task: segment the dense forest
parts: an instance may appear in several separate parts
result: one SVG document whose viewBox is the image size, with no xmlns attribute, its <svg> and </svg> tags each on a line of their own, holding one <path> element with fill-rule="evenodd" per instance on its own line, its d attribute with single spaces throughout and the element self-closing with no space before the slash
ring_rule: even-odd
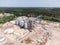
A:
<svg viewBox="0 0 60 45">
<path fill-rule="evenodd" d="M 13 16 L 3 17 L 1 18 L 0 16 L 0 23 L 4 23 L 11 20 L 15 19 L 16 17 L 23 16 L 31 16 L 35 17 L 41 15 L 42 15 L 42 19 L 47 20 L 53 21 L 57 21 L 60 22 L 60 8 L 45 8 L 47 7 L 43 8 L 44 7 L 38 8 L 33 8 L 35 7 L 31 8 L 25 8 L 27 7 L 23 8 L 16 8 L 10 7 L 12 8 L 1 7 L 0 9 L 0 13 L 4 13 L 2 14 L 6 13 L 10 13 L 15 15 Z"/>
</svg>

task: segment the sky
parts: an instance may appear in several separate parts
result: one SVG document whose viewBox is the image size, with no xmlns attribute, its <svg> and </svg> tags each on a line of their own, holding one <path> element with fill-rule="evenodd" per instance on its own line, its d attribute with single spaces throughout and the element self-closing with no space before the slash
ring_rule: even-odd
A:
<svg viewBox="0 0 60 45">
<path fill-rule="evenodd" d="M 60 7 L 60 0 L 0 0 L 0 7 Z"/>
</svg>

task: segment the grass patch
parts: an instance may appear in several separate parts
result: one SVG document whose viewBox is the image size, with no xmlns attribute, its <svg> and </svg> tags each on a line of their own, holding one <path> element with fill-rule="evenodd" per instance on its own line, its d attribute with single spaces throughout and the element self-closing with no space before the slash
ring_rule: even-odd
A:
<svg viewBox="0 0 60 45">
<path fill-rule="evenodd" d="M 45 16 L 44 15 L 43 20 L 47 20 L 51 21 L 60 22 L 60 18 L 51 17 L 47 16 Z"/>
<path fill-rule="evenodd" d="M 2 24 L 10 21 L 14 19 L 16 17 L 12 16 L 5 16 L 7 17 L 3 17 L 1 18 L 0 16 L 0 24 Z"/>
</svg>

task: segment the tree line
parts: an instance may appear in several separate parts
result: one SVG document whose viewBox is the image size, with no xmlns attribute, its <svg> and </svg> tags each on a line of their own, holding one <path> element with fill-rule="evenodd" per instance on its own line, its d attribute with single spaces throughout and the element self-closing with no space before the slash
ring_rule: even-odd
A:
<svg viewBox="0 0 60 45">
<path fill-rule="evenodd" d="M 14 14 L 14 16 L 9 16 L 10 18 L 6 17 L 3 18 L 4 19 L 5 18 L 6 21 L 4 21 L 4 20 L 0 19 L 0 21 L 2 23 L 1 21 L 6 22 L 9 21 L 17 17 L 19 17 L 19 16 L 34 16 L 35 17 L 36 16 L 42 15 L 44 20 L 51 20 L 51 21 L 57 21 L 60 22 L 60 8 L 0 8 L 0 13 L 3 13 L 4 14 L 4 13 L 11 13 L 11 14 Z M 7 18 L 9 19 L 7 20 Z M 11 17 L 13 17 L 11 18 Z"/>
</svg>

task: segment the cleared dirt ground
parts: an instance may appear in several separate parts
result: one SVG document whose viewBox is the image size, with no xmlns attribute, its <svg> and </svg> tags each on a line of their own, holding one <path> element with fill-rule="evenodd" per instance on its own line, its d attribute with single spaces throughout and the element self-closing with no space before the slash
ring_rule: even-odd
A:
<svg viewBox="0 0 60 45">
<path fill-rule="evenodd" d="M 1 27 L 0 30 L 0 45 L 60 45 L 60 23 L 56 22 L 53 22 L 43 21 L 39 24 L 38 24 L 33 28 L 31 32 L 29 30 L 18 27 L 20 26 L 15 25 L 15 21 L 12 21 L 8 22 L 2 25 L 2 27 L 0 26 Z"/>
</svg>

